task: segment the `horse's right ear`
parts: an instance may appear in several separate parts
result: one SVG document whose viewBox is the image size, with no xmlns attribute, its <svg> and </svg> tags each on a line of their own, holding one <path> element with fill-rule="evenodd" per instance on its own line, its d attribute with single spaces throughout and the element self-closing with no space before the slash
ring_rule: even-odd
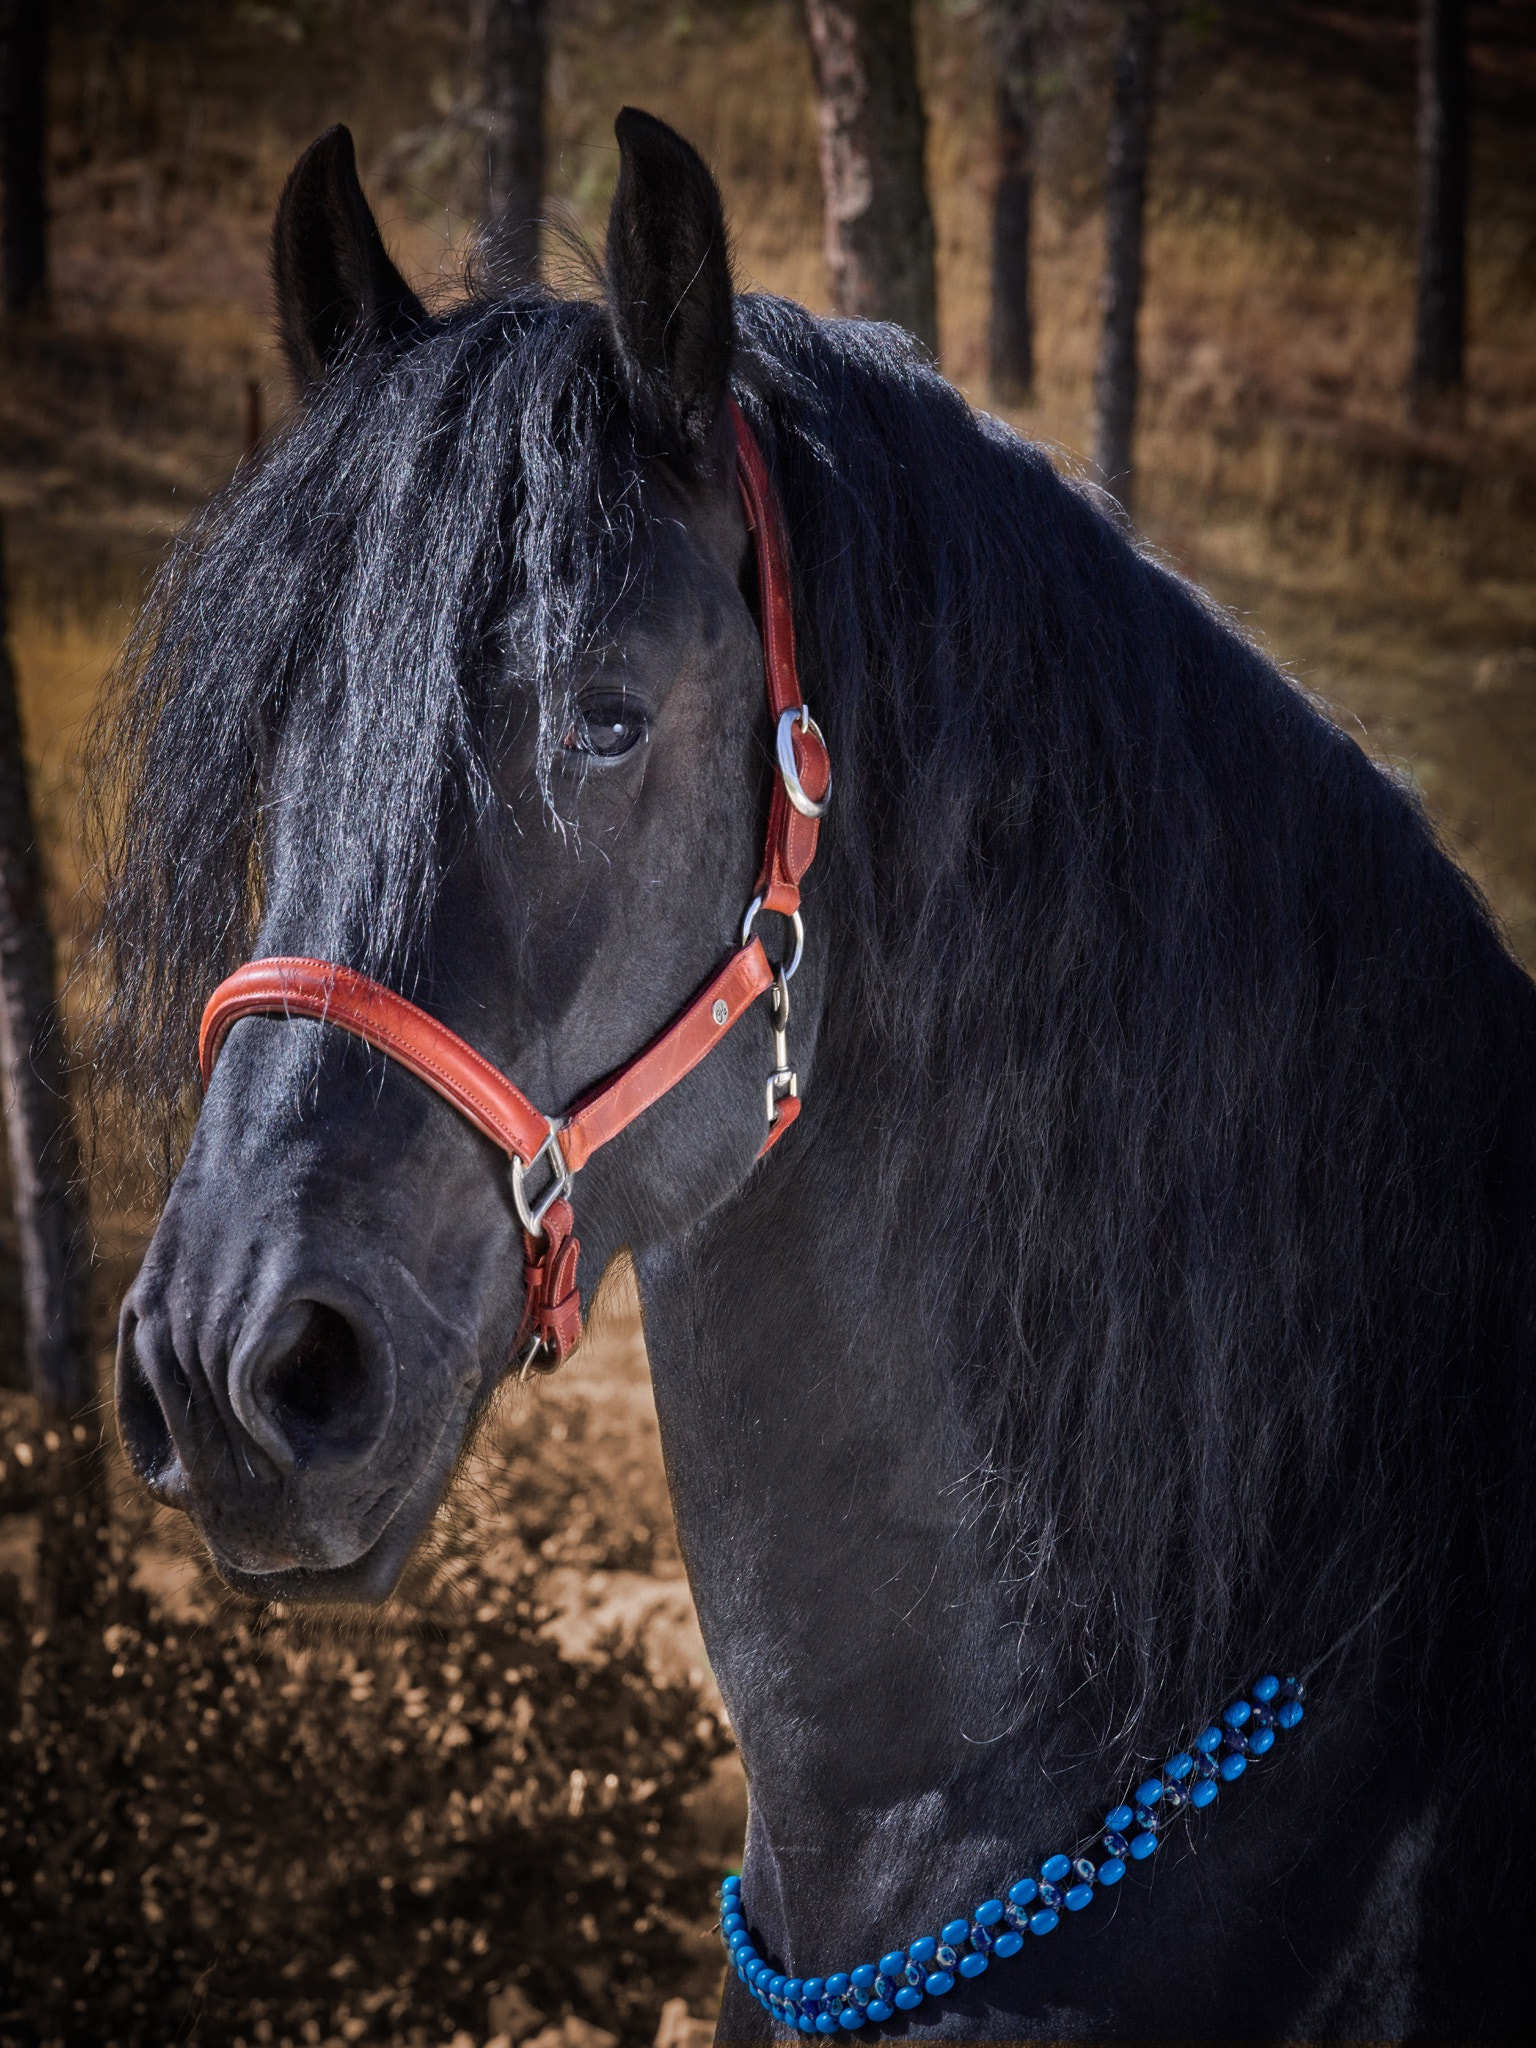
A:
<svg viewBox="0 0 1536 2048">
<path fill-rule="evenodd" d="M 621 160 L 606 241 L 607 305 L 617 343 L 637 396 L 686 460 L 705 460 L 722 416 L 734 344 L 733 292 L 723 206 L 716 182 L 696 151 L 665 123 L 627 106 L 615 122 Z"/>
<path fill-rule="evenodd" d="M 389 257 L 357 176 L 353 140 L 347 127 L 338 125 L 326 130 L 297 160 L 280 197 L 273 232 L 273 269 L 281 338 L 299 386 L 313 389 L 350 350 L 377 341 L 406 342 L 427 315 Z"/>
</svg>

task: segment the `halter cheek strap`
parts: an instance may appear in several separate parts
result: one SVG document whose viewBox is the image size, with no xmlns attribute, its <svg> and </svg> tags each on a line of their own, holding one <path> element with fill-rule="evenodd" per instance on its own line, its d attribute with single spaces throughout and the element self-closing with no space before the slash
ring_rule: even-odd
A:
<svg viewBox="0 0 1536 2048">
<path fill-rule="evenodd" d="M 800 884 L 815 854 L 819 825 L 830 795 L 830 763 L 822 736 L 803 702 L 795 658 L 792 605 L 782 521 L 760 448 L 733 399 L 738 479 L 758 569 L 765 681 L 777 759 L 762 868 L 743 922 L 740 947 L 648 1046 L 574 1105 L 563 1118 L 546 1118 L 493 1064 L 431 1015 L 376 981 L 333 962 L 303 958 L 260 958 L 241 967 L 214 990 L 200 1021 L 199 1059 L 205 1089 L 224 1039 L 236 1021 L 252 1016 L 312 1019 L 344 1029 L 408 1068 L 508 1155 L 524 1243 L 525 1307 L 517 1345 L 522 1370 L 552 1370 L 572 1350 L 582 1331 L 571 1180 L 585 1163 L 698 1065 L 761 995 L 771 994 L 776 1064 L 765 1085 L 767 1132 L 759 1157 L 774 1145 L 800 1112 L 798 1081 L 787 1052 L 788 987 L 801 953 Z M 752 925 L 764 908 L 788 917 L 795 932 L 795 952 L 785 968 L 773 969 Z M 536 1167 L 543 1177 L 537 1196 L 527 1185 Z"/>
</svg>

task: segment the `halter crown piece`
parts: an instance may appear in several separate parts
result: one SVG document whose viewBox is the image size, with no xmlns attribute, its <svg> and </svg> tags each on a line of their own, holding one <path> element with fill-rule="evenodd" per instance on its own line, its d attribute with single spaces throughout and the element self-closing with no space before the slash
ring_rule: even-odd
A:
<svg viewBox="0 0 1536 2048">
<path fill-rule="evenodd" d="M 721 1932 L 738 1978 L 775 2020 L 802 2033 L 833 2034 L 902 2018 L 930 1998 L 939 1998 L 1022 1950 L 1026 1935 L 1042 1937 L 1056 1930 L 1063 1915 L 1085 1910 L 1098 1891 L 1118 1885 L 1132 1865 L 1151 1857 L 1170 1825 L 1183 1813 L 1201 1811 L 1275 1745 L 1277 1734 L 1295 1728 L 1303 1718 L 1303 1687 L 1296 1678 L 1265 1675 L 1182 1750 L 1136 1787 L 1130 1799 L 1107 1812 L 1098 1838 L 1046 1858 L 1035 1875 L 1027 1875 L 932 1933 L 847 1970 L 802 1979 L 783 1975 L 758 1953 L 751 1936 L 740 1875 L 728 1875 L 720 1888 Z"/>
<path fill-rule="evenodd" d="M 777 757 L 763 861 L 736 951 L 648 1046 L 559 1117 L 547 1117 L 473 1047 L 419 1007 L 375 981 L 334 962 L 303 958 L 258 958 L 239 968 L 216 988 L 202 1015 L 198 1053 L 205 1089 L 224 1039 L 237 1020 L 252 1016 L 312 1019 L 350 1032 L 405 1066 L 507 1153 L 524 1242 L 525 1305 L 516 1348 L 522 1372 L 552 1370 L 571 1351 L 582 1331 L 571 1191 L 574 1176 L 590 1157 L 687 1076 L 763 994 L 770 993 L 775 1062 L 765 1088 L 767 1130 L 759 1157 L 781 1138 L 800 1111 L 799 1085 L 787 1053 L 788 987 L 802 956 L 801 883 L 813 859 L 832 784 L 828 751 L 803 699 L 796 664 L 787 549 L 781 515 L 761 450 L 734 398 L 729 404 L 736 444 L 738 482 L 755 549 L 766 691 Z M 764 909 L 786 917 L 794 930 L 794 950 L 787 964 L 774 969 L 752 927 Z M 538 1192 L 528 1185 L 537 1168 Z"/>
</svg>

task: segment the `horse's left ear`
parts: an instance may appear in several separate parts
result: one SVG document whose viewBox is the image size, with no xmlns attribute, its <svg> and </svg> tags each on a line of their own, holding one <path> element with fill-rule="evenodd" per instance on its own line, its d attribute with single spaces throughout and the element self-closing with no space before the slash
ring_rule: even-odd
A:
<svg viewBox="0 0 1536 2048">
<path fill-rule="evenodd" d="M 733 296 L 726 225 L 718 186 L 697 152 L 667 125 L 640 110 L 625 107 L 615 123 L 621 159 L 606 243 L 607 303 L 617 342 L 638 398 L 687 461 L 705 459 L 714 441 L 726 395 L 734 344 Z"/>
<path fill-rule="evenodd" d="M 378 340 L 403 344 L 428 316 L 389 257 L 358 178 L 352 136 L 340 124 L 324 132 L 298 159 L 281 193 L 273 231 L 273 271 L 282 341 L 300 388 L 315 388 L 352 349 Z"/>
</svg>

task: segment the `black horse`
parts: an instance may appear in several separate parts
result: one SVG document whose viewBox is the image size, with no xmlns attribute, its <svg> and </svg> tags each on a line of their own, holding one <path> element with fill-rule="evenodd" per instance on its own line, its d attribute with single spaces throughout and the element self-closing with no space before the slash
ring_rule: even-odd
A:
<svg viewBox="0 0 1536 2048">
<path fill-rule="evenodd" d="M 900 333 L 732 291 L 719 193 L 694 152 L 658 122 L 627 112 L 602 291 L 586 298 L 484 288 L 430 316 L 388 260 L 339 129 L 313 146 L 285 190 L 274 245 L 283 334 L 306 396 L 296 420 L 176 548 L 146 615 L 109 726 L 102 814 L 114 821 L 104 931 L 115 987 L 102 1053 L 147 1128 L 185 1132 L 198 1007 L 246 955 L 312 954 L 390 980 L 554 1109 L 624 1062 L 695 992 L 734 944 L 759 854 L 772 771 L 751 550 L 733 478 L 728 393 L 766 452 L 790 535 L 802 675 L 835 766 L 791 1028 L 805 1112 L 763 1162 L 766 1006 L 584 1170 L 574 1196 L 589 1281 L 626 1246 L 636 1262 L 675 1507 L 704 1629 L 752 1786 L 743 1904 L 755 1951 L 780 1974 L 845 1971 L 945 1922 L 1093 1830 L 1106 1805 L 1271 1665 L 1307 1681 L 1306 1723 L 1083 1914 L 884 2030 L 972 2037 L 1498 2037 L 1531 2008 L 1536 993 L 1413 802 L 1220 614 L 1011 431 L 970 409 Z M 155 1495 L 189 1510 L 232 1585 L 290 1600 L 378 1599 L 392 1588 L 511 1352 L 523 1303 L 519 1233 L 500 1155 L 411 1075 L 321 1023 L 252 1018 L 233 1029 L 122 1324 L 117 1401 L 128 1455 Z M 776 2025 L 732 1978 L 721 2034 L 762 2039 Z"/>
</svg>

